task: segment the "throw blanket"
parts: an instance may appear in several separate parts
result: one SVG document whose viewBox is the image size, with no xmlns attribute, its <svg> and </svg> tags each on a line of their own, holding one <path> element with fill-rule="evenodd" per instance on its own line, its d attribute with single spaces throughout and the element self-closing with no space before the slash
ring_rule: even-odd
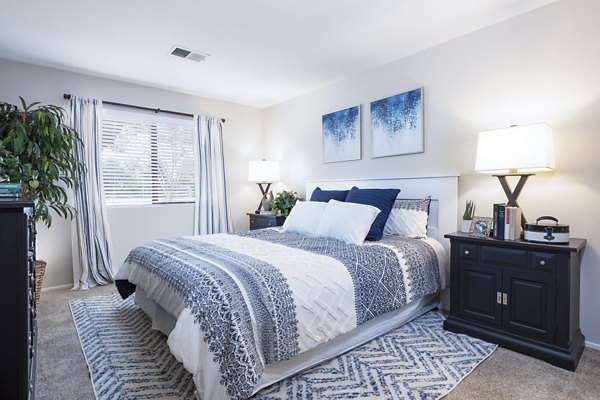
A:
<svg viewBox="0 0 600 400">
<path fill-rule="evenodd" d="M 116 278 L 144 288 L 150 298 L 178 317 L 176 326 L 168 340 L 171 351 L 194 376 L 195 382 L 202 399 L 229 398 L 246 398 L 252 395 L 266 365 L 288 359 L 344 333 L 377 316 L 396 309 L 416 299 L 441 290 L 437 255 L 431 246 L 423 240 L 388 237 L 379 242 L 357 246 L 329 239 L 285 233 L 275 229 L 264 229 L 232 235 L 221 234 L 154 241 L 133 249 Z M 119 281 L 121 295 L 128 295 Z"/>
</svg>

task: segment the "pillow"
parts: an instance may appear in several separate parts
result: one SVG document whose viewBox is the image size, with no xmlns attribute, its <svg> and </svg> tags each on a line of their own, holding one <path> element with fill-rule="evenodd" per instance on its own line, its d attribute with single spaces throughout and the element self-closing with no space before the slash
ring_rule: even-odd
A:
<svg viewBox="0 0 600 400">
<path fill-rule="evenodd" d="M 381 239 L 383 235 L 385 225 L 393 205 L 400 191 L 399 189 L 360 189 L 356 187 L 353 187 L 346 198 L 346 202 L 356 203 L 374 206 L 381 210 L 381 212 L 377 217 L 373 223 L 366 238 L 366 240 L 376 241 Z"/>
<path fill-rule="evenodd" d="M 328 203 L 318 202 L 297 201 L 295 205 L 286 219 L 283 225 L 283 231 L 288 232 L 292 232 L 314 236 L 315 234 L 323 213 Z"/>
<path fill-rule="evenodd" d="M 352 244 L 361 245 L 370 229 L 373 222 L 381 211 L 373 206 L 341 202 L 332 199 L 327 203 L 316 232 L 317 236 L 333 238 L 339 240 Z"/>
<path fill-rule="evenodd" d="M 427 227 L 431 197 L 418 200 L 413 200 L 397 199 L 394 204 L 384 229 L 384 234 L 393 234 L 413 238 L 423 238 L 427 236 Z"/>
<path fill-rule="evenodd" d="M 313 192 L 309 201 L 328 202 L 332 199 L 342 202 L 344 202 L 350 190 L 323 190 L 319 187 L 316 187 Z"/>
</svg>

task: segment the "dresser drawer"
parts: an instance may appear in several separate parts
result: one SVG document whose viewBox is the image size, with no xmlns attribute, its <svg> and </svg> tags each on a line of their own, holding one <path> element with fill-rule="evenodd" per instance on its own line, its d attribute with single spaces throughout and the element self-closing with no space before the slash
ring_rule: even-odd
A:
<svg viewBox="0 0 600 400">
<path fill-rule="evenodd" d="M 250 219 L 250 229 L 254 230 L 255 229 L 259 229 L 276 226 L 275 218 L 255 217 L 251 216 Z"/>
<path fill-rule="evenodd" d="M 272 215 L 256 214 L 248 213 L 250 226 L 250 230 L 260 229 L 279 226 L 283 225 L 285 218 L 281 216 Z"/>
<path fill-rule="evenodd" d="M 557 265 L 557 254 L 553 253 L 541 252 L 535 252 L 530 252 L 529 263 L 530 269 L 543 272 L 556 273 Z"/>
<path fill-rule="evenodd" d="M 480 246 L 479 253 L 480 251 L 480 261 L 483 263 L 527 269 L 527 250 L 505 248 L 490 246 Z"/>
<path fill-rule="evenodd" d="M 461 260 L 465 260 L 466 261 L 470 260 L 473 261 L 477 261 L 478 259 L 478 252 L 479 246 L 472 244 L 465 243 L 461 243 L 459 249 L 459 256 Z"/>
</svg>

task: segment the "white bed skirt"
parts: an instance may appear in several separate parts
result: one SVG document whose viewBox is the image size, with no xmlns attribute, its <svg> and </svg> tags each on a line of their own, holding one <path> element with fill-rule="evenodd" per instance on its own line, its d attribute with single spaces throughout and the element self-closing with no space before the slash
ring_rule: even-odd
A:
<svg viewBox="0 0 600 400">
<path fill-rule="evenodd" d="M 426 312 L 438 306 L 438 294 L 432 294 L 410 303 L 398 309 L 374 318 L 352 330 L 314 348 L 300 354 L 292 359 L 266 365 L 264 372 L 255 389 L 254 393 L 276 382 L 298 373 L 337 356 L 378 337 L 416 318 Z M 143 289 L 136 287 L 135 299 L 136 303 L 152 319 L 152 327 L 168 336 L 176 325 L 176 318 L 155 302 L 149 299 Z"/>
</svg>

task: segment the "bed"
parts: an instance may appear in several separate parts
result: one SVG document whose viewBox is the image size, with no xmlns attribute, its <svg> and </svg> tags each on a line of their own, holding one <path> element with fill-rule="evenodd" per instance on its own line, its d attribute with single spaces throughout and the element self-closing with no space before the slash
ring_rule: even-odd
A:
<svg viewBox="0 0 600 400">
<path fill-rule="evenodd" d="M 117 276 L 117 286 L 123 298 L 135 292 L 136 303 L 153 319 L 153 327 L 168 335 L 168 344 L 172 353 L 193 375 L 199 397 L 203 399 L 247 398 L 273 383 L 327 360 L 392 330 L 440 304 L 440 293 L 446 286 L 447 257 L 444 242 L 438 239 L 438 233 L 455 229 L 457 177 L 440 177 L 306 182 L 306 194 L 316 187 L 335 189 L 353 186 L 403 189 L 400 197 L 412 199 L 432 196 L 427 238 L 412 239 L 391 235 L 379 241 L 356 245 L 321 237 L 308 236 L 272 228 L 229 235 L 219 234 L 155 241 L 133 249 Z"/>
</svg>

